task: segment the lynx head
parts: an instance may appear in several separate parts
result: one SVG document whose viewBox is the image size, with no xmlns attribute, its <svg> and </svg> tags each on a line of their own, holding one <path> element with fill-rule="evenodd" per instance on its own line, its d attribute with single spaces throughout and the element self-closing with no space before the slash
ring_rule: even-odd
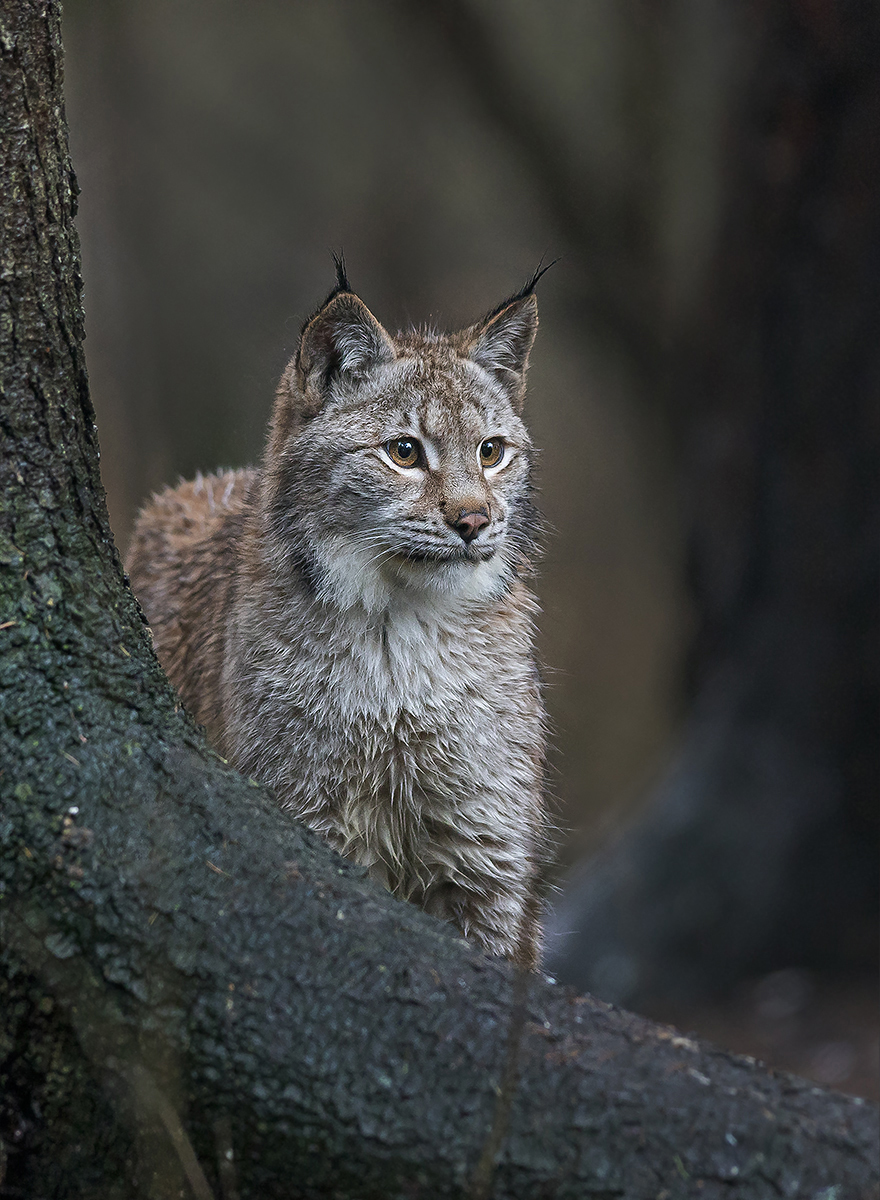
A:
<svg viewBox="0 0 880 1200">
<path fill-rule="evenodd" d="M 537 330 L 536 276 L 519 292 L 471 327 L 451 335 L 420 331 L 391 336 L 351 289 L 340 262 L 336 289 L 303 328 L 300 344 L 279 385 L 265 467 L 265 505 L 279 570 L 297 569 L 322 599 L 344 607 L 360 604 L 373 612 L 415 593 L 479 602 L 499 597 L 526 563 L 536 530 L 536 514 L 529 501 L 530 441 L 521 418 L 529 353 Z"/>
</svg>

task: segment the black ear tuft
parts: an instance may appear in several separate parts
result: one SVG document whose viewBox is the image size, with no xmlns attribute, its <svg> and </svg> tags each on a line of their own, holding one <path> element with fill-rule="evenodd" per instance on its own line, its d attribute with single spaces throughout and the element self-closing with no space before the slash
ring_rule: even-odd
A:
<svg viewBox="0 0 880 1200">
<path fill-rule="evenodd" d="M 309 317 L 304 324 L 301 333 L 311 323 L 317 314 L 329 305 L 331 301 L 339 295 L 344 294 L 356 295 L 348 279 L 345 261 L 344 252 L 340 250 L 339 255 L 334 251 L 330 251 L 334 263 L 336 278 L 335 285 L 317 309 Z"/>
<path fill-rule="evenodd" d="M 353 293 L 353 290 L 348 280 L 346 270 L 344 253 L 341 249 L 339 254 L 332 252 L 333 259 L 336 271 L 336 286 L 335 291 Z"/>
<path fill-rule="evenodd" d="M 543 256 L 534 273 L 518 292 L 504 300 L 485 316 L 483 323 L 487 323 L 509 306 L 525 299 L 533 294 L 537 284 L 544 274 L 560 260 L 559 256 L 543 266 Z"/>
</svg>

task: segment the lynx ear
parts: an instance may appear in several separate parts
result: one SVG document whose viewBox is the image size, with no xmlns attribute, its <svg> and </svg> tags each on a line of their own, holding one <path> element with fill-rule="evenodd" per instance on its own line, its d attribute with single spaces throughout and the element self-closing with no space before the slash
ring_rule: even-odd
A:
<svg viewBox="0 0 880 1200">
<path fill-rule="evenodd" d="M 529 355 L 538 327 L 537 300 L 532 292 L 506 302 L 479 323 L 466 330 L 463 335 L 465 354 L 497 379 L 510 396 L 517 410 L 522 407 Z"/>
<path fill-rule="evenodd" d="M 385 330 L 359 298 L 351 292 L 337 290 L 303 328 L 298 352 L 294 362 L 296 380 L 302 397 L 302 416 L 314 416 L 324 404 L 331 382 L 338 377 L 358 378 L 380 364 L 392 361 L 396 356 L 394 344 Z"/>
</svg>

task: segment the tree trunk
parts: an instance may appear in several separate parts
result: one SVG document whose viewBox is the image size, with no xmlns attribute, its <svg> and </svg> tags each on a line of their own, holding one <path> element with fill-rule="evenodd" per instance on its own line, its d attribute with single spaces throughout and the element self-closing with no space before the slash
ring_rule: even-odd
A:
<svg viewBox="0 0 880 1200">
<path fill-rule="evenodd" d="M 59 6 L 48 0 L 0 0 L 0 211 L 4 234 L 0 297 L 0 420 L 3 432 L 0 574 L 0 790 L 0 1192 L 27 1197 L 489 1197 L 725 1196 L 869 1197 L 876 1194 L 875 1113 L 871 1106 L 777 1075 L 480 955 L 445 925 L 384 893 L 276 807 L 266 791 L 226 769 L 182 711 L 156 662 L 110 535 L 98 474 L 98 452 L 83 360 L 75 195 L 63 118 Z"/>
</svg>

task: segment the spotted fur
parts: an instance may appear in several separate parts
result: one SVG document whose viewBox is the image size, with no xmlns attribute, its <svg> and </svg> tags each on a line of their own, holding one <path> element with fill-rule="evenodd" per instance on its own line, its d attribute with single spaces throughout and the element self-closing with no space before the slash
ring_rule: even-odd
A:
<svg viewBox="0 0 880 1200">
<path fill-rule="evenodd" d="M 127 568 L 151 626 L 158 654 L 185 701 L 219 750 L 244 771 L 271 786 L 280 802 L 398 895 L 450 921 L 485 950 L 535 967 L 540 940 L 536 878 L 544 850 L 543 776 L 545 719 L 533 649 L 536 602 L 526 584 L 533 560 L 537 517 L 530 501 L 531 443 L 521 418 L 529 351 L 537 328 L 537 305 L 530 286 L 476 325 L 451 336 L 428 332 L 389 335 L 349 288 L 342 268 L 339 285 L 303 329 L 299 350 L 281 379 L 262 467 L 198 478 L 155 496 L 138 518 Z M 396 466 L 385 447 L 404 435 L 422 446 L 419 467 Z M 482 467 L 479 446 L 487 438 L 505 441 L 504 457 L 497 467 Z M 457 514 L 479 511 L 489 520 L 470 540 L 454 526 Z"/>
</svg>

